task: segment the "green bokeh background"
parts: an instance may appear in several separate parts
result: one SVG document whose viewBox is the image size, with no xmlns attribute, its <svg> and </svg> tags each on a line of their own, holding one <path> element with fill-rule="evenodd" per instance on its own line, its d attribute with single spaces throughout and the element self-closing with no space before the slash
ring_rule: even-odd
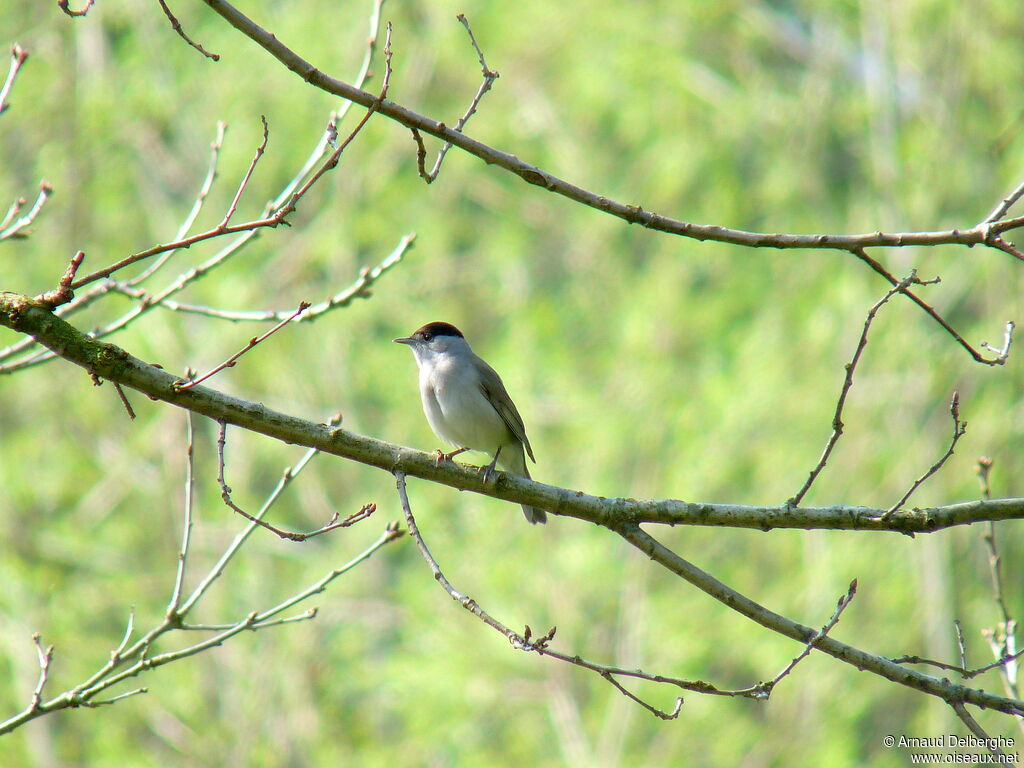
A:
<svg viewBox="0 0 1024 768">
<path fill-rule="evenodd" d="M 416 249 L 376 286 L 373 299 L 287 329 L 212 381 L 218 389 L 317 421 L 341 409 L 348 429 L 428 450 L 438 446 L 419 410 L 412 357 L 389 340 L 436 318 L 454 322 L 501 373 L 524 415 L 538 459 L 536 479 L 597 494 L 759 504 L 781 503 L 799 487 L 827 439 L 836 396 L 867 311 L 887 286 L 852 257 L 826 252 L 751 250 L 652 233 L 557 197 L 454 149 L 433 186 L 419 180 L 409 131 L 375 117 L 332 173 L 303 200 L 289 227 L 265 232 L 229 262 L 176 298 L 223 309 L 286 309 L 336 293 L 416 231 Z M 382 16 L 394 23 L 391 99 L 451 125 L 479 85 L 479 65 L 454 14 L 466 12 L 491 67 L 502 73 L 466 133 L 603 195 L 689 221 L 776 232 L 910 231 L 972 226 L 1023 176 L 1024 19 L 1016 2 L 706 3 L 498 3 L 390 2 Z M 106 708 L 53 714 L 0 739 L 3 766 L 363 766 L 908 765 L 908 751 L 883 747 L 885 734 L 929 737 L 964 730 L 946 705 L 815 653 L 765 703 L 689 695 L 678 721 L 658 721 L 593 674 L 516 651 L 440 591 L 409 540 L 398 541 L 315 598 L 317 620 L 261 632 L 133 681 L 151 692 Z M 199 3 L 174 7 L 190 35 L 223 58 L 212 64 L 179 40 L 156 4 L 101 0 L 84 19 L 69 20 L 51 2 L 0 5 L 0 42 L 21 42 L 32 54 L 0 119 L 0 202 L 30 195 L 44 177 L 57 189 L 27 240 L 0 242 L 0 288 L 33 294 L 51 287 L 78 248 L 93 269 L 173 237 L 204 177 L 217 120 L 229 122 L 217 181 L 196 229 L 219 222 L 259 141 L 264 113 L 272 135 L 237 215 L 254 218 L 308 156 L 337 100 L 306 85 Z M 56 646 L 51 694 L 89 677 L 120 639 L 131 605 L 142 629 L 160 620 L 172 587 L 181 522 L 185 417 L 180 410 L 129 394 L 140 418 L 131 423 L 109 385 L 96 390 L 81 370 L 57 361 L 0 379 L 0 720 L 25 707 L 38 674 L 31 633 Z M 556 648 L 599 661 L 738 688 L 775 675 L 799 650 L 661 570 L 607 531 L 557 517 L 544 529 L 526 526 L 516 506 L 410 480 L 412 499 L 425 537 L 453 583 L 511 626 L 558 627 Z M 972 666 L 992 660 L 979 631 L 996 622 L 980 525 L 912 538 L 861 533 L 655 529 L 666 544 L 757 601 L 806 624 L 822 625 L 854 576 L 861 590 L 833 635 L 873 653 L 956 659 L 953 619 L 964 624 Z M 980 366 L 910 302 L 895 300 L 880 312 L 846 409 L 847 432 L 807 503 L 888 506 L 945 450 L 951 431 L 947 402 L 957 388 L 969 430 L 947 467 L 913 498 L 921 506 L 977 498 L 976 457 L 993 456 L 995 495 L 1021 496 L 1021 356 L 996 369 Z M 320 456 L 274 510 L 277 523 L 303 529 L 377 501 L 374 520 L 300 546 L 257 535 L 197 611 L 196 620 L 230 622 L 293 594 L 363 549 L 400 510 L 388 473 Z M 1001 341 L 1003 322 L 1021 316 L 1022 265 L 995 250 L 944 248 L 873 252 L 896 273 L 943 277 L 924 293 L 970 341 Z M 369 3 L 254 3 L 243 9 L 322 70 L 351 80 L 365 49 Z M 172 371 L 211 368 L 263 328 L 156 310 L 111 340 Z M 194 585 L 242 525 L 218 499 L 213 425 L 197 423 L 198 508 L 189 584 Z M 229 438 L 229 480 L 242 506 L 254 510 L 302 450 L 234 430 Z M 999 525 L 1010 611 L 1024 610 L 1019 523 Z M 149 285 L 156 289 L 217 251 L 217 242 L 182 252 Z M 74 320 L 87 330 L 131 308 L 116 295 Z M 989 732 L 1024 739 L 1006 715 L 980 714 Z M 643 683 L 632 689 L 670 710 L 674 691 Z M 994 673 L 975 683 L 1002 692 Z"/>
</svg>

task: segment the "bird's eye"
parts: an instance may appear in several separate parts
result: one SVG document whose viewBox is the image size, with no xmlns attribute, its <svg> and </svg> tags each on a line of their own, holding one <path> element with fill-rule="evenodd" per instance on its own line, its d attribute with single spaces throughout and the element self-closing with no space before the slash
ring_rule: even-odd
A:
<svg viewBox="0 0 1024 768">
<path fill-rule="evenodd" d="M 433 334 L 428 332 L 423 334 L 423 340 L 428 343 L 432 340 L 433 336 Z"/>
</svg>

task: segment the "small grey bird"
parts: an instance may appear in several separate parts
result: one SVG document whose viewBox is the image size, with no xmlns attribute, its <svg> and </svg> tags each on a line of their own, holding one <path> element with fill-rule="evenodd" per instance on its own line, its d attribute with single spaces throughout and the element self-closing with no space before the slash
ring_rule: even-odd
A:
<svg viewBox="0 0 1024 768">
<path fill-rule="evenodd" d="M 454 326 L 445 322 L 432 322 L 422 327 L 410 336 L 393 340 L 398 343 L 410 345 L 419 369 L 419 385 L 424 412 L 430 425 L 437 437 L 455 446 L 459 449 L 442 457 L 449 458 L 467 450 L 481 451 L 493 456 L 493 461 L 484 471 L 490 473 L 498 463 L 507 471 L 529 478 L 525 455 L 535 462 L 523 421 L 500 378 L 493 368 L 475 354 L 461 332 Z M 521 506 L 529 523 L 546 523 L 546 512 L 528 505 Z"/>
</svg>

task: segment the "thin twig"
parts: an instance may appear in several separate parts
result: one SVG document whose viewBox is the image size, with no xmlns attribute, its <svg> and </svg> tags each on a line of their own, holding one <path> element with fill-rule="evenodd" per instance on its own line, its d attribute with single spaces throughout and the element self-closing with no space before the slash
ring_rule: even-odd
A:
<svg viewBox="0 0 1024 768">
<path fill-rule="evenodd" d="M 78 269 L 84 260 L 85 256 L 84 252 L 79 251 L 72 257 L 64 274 L 59 280 L 58 288 L 44 293 L 36 297 L 36 301 L 52 309 L 69 302 L 74 298 L 74 293 L 70 286 Z"/>
<path fill-rule="evenodd" d="M 291 314 L 263 334 L 250 339 L 247 345 L 220 364 L 201 376 L 184 381 L 177 388 L 183 390 L 189 389 L 210 378 L 217 373 L 227 368 L 234 367 L 240 357 L 271 336 L 311 306 L 309 302 L 301 301 L 297 309 Z"/>
<path fill-rule="evenodd" d="M 41 181 L 40 189 L 32 206 L 26 214 L 8 224 L 11 219 L 19 213 L 26 200 L 21 197 L 13 203 L 0 227 L 0 241 L 13 237 L 26 237 L 27 233 L 22 231 L 34 221 L 55 190 L 48 181 Z"/>
<path fill-rule="evenodd" d="M 476 40 L 466 16 L 460 12 L 456 17 L 465 28 L 469 36 L 472 45 L 478 56 L 483 76 L 483 80 L 478 90 L 467 109 L 456 123 L 452 130 L 461 133 L 466 124 L 476 111 L 483 97 L 491 88 L 495 80 L 500 76 L 498 72 L 490 69 L 486 63 L 484 55 Z M 425 169 L 426 150 L 421 136 L 417 128 L 411 128 L 417 147 L 417 163 L 419 176 L 429 184 L 436 179 L 440 171 L 445 155 L 453 146 L 451 142 L 444 142 L 438 153 L 432 170 L 428 173 Z"/>
<path fill-rule="evenodd" d="M 988 240 L 987 244 L 995 248 L 1011 255 L 1020 261 L 1024 261 L 1024 253 L 1012 242 L 1007 240 L 1001 236 L 993 236 Z"/>
<path fill-rule="evenodd" d="M 999 740 L 992 737 L 984 730 L 973 716 L 968 711 L 962 702 L 951 702 L 950 705 L 959 718 L 976 737 L 981 740 L 983 745 L 990 753 L 1004 759 L 1008 757 L 999 746 Z"/>
<path fill-rule="evenodd" d="M 27 203 L 27 199 L 22 197 L 14 200 L 9 207 L 7 212 L 2 220 L 0 220 L 0 230 L 5 229 L 10 222 L 20 213 L 22 207 Z"/>
<path fill-rule="evenodd" d="M 867 345 L 868 334 L 877 313 L 895 294 L 905 291 L 910 284 L 924 285 L 934 281 L 922 281 L 917 277 L 916 270 L 912 270 L 908 276 L 899 282 L 871 307 L 868 312 L 851 361 L 845 365 L 845 375 L 832 420 L 832 432 L 817 463 L 798 492 L 785 503 L 791 507 L 798 507 L 819 475 L 825 467 L 835 447 L 843 433 L 844 425 L 842 418 L 846 400 L 854 382 L 854 375 L 856 368 Z"/>
<path fill-rule="evenodd" d="M 134 631 L 135 613 L 135 608 L 133 605 L 130 610 L 125 632 L 121 641 L 115 650 L 112 652 L 111 657 L 114 660 L 119 660 L 127 646 L 130 639 Z"/>
<path fill-rule="evenodd" d="M 121 403 L 126 410 L 127 414 L 131 420 L 136 420 L 136 415 L 120 383 L 114 380 L 110 380 L 118 396 Z M 105 381 L 93 372 L 90 377 L 94 386 L 100 387 Z"/>
<path fill-rule="evenodd" d="M 269 139 L 269 126 L 265 115 L 261 115 L 262 131 L 262 140 L 256 151 L 248 169 L 244 175 L 234 196 L 222 220 L 216 229 L 225 230 L 237 209 L 237 207 L 257 165 L 265 152 Z"/>
<path fill-rule="evenodd" d="M 390 28 L 389 24 L 385 48 L 386 72 L 381 93 L 349 136 L 317 171 L 294 192 L 290 193 L 284 201 L 279 197 L 263 218 L 239 224 L 229 224 L 240 197 L 268 141 L 268 131 L 265 116 L 261 116 L 264 127 L 264 137 L 226 215 L 219 225 L 210 230 L 166 244 L 158 245 L 120 260 L 75 281 L 71 287 L 75 289 L 107 277 L 123 268 L 142 260 L 168 251 L 188 247 L 199 242 L 229 234 L 246 233 L 251 237 L 255 229 L 274 228 L 286 222 L 287 216 L 295 210 L 299 201 L 323 175 L 337 166 L 340 156 L 360 131 L 385 98 L 390 82 L 391 70 Z"/>
<path fill-rule="evenodd" d="M 996 538 L 995 522 L 989 522 L 987 529 L 981 536 L 989 552 L 988 560 L 993 591 L 993 597 L 999 609 L 1001 618 L 1001 623 L 1005 628 L 1013 621 L 1009 612 L 1004 596 L 1001 563 L 1001 559 Z M 982 457 L 977 460 L 976 469 L 981 487 L 982 499 L 991 500 L 990 477 L 991 469 L 993 465 L 992 458 Z M 1010 648 L 1003 647 L 1000 655 L 1006 655 L 1012 652 Z"/>
<path fill-rule="evenodd" d="M 996 527 L 994 522 L 988 522 L 982 534 L 989 555 L 988 561 L 994 601 L 999 611 L 999 619 L 994 628 L 983 629 L 982 634 L 996 660 L 1004 690 L 1008 696 L 1019 697 L 1017 660 L 1024 652 L 1016 649 L 1016 631 L 1017 623 L 1010 614 L 1005 597 L 1002 573 L 1002 560 L 996 537 Z M 990 477 L 993 461 L 987 457 L 979 457 L 976 467 L 980 485 L 982 498 L 987 501 L 991 499 Z M 1018 718 L 1017 725 L 1024 735 L 1024 720 Z"/>
<path fill-rule="evenodd" d="M 871 247 L 905 247 L 947 244 L 970 246 L 988 243 L 992 236 L 1024 225 L 1024 220 L 1006 220 L 982 226 L 936 232 L 867 233 L 844 235 L 814 234 L 778 234 L 744 231 L 717 225 L 703 225 L 675 219 L 589 191 L 560 178 L 509 153 L 498 150 L 390 100 L 380 105 L 379 112 L 409 129 L 415 129 L 452 144 L 490 164 L 496 165 L 516 175 L 526 182 L 624 220 L 654 230 L 704 241 L 724 242 L 756 248 L 790 248 L 846 251 L 851 253 Z M 377 100 L 373 94 L 332 77 L 318 69 L 226 0 L 203 0 L 207 5 L 233 26 L 261 46 L 291 71 L 297 73 L 312 86 L 368 107 Z"/>
<path fill-rule="evenodd" d="M 202 45 L 195 42 L 186 34 L 178 20 L 169 9 L 164 0 L 158 0 L 161 7 L 170 22 L 172 27 L 188 44 L 206 57 L 211 59 L 215 62 L 220 60 L 219 54 L 211 53 L 205 50 Z"/>
<path fill-rule="evenodd" d="M 216 135 L 210 146 L 210 159 L 207 172 L 192 207 L 179 228 L 174 239 L 179 240 L 186 237 L 198 216 L 211 190 L 216 177 L 220 151 L 223 146 L 227 123 L 219 120 L 216 125 Z M 125 284 L 131 286 L 138 285 L 150 277 L 164 265 L 177 251 L 170 250 L 165 252 L 137 276 L 129 280 Z"/>
<path fill-rule="evenodd" d="M 29 57 L 29 53 L 17 43 L 14 43 L 11 48 L 11 61 L 8 73 L 5 81 L 2 87 L 0 87 L 0 114 L 4 113 L 10 105 L 8 104 L 7 99 L 12 89 L 16 78 L 21 68 Z"/>
<path fill-rule="evenodd" d="M 762 685 L 766 697 L 771 693 L 777 683 L 793 671 L 796 665 L 810 654 L 816 643 L 825 636 L 835 627 L 844 611 L 849 605 L 856 593 L 858 584 L 857 579 L 852 579 L 847 592 L 838 599 L 836 608 L 831 618 L 806 644 L 802 652 L 798 655 L 781 671 L 770 681 Z"/>
<path fill-rule="evenodd" d="M 909 289 L 905 289 L 900 292 L 917 305 L 946 331 L 976 362 L 991 366 L 1004 364 L 1006 359 L 990 359 L 985 357 L 968 342 L 930 305 Z M 900 282 L 881 263 L 869 256 L 864 247 L 855 247 L 849 251 L 866 264 L 874 271 L 885 279 L 893 286 L 897 286 Z"/>
<path fill-rule="evenodd" d="M 340 520 L 340 513 L 335 511 L 329 521 L 316 530 L 304 533 L 288 531 L 269 524 L 258 517 L 249 514 L 234 503 L 231 498 L 232 489 L 226 484 L 225 475 L 226 422 L 220 420 L 217 444 L 218 454 L 218 482 L 220 486 L 222 499 L 228 507 L 246 519 L 274 533 L 284 539 L 297 542 L 303 542 L 311 538 L 339 529 L 349 527 L 371 516 L 376 510 L 376 503 L 367 503 L 357 511 Z"/>
<path fill-rule="evenodd" d="M 42 694 L 49 677 L 49 671 L 52 661 L 54 653 L 54 646 L 50 645 L 44 649 L 41 641 L 41 637 L 39 633 L 33 633 L 33 639 L 37 652 L 38 661 L 40 669 L 40 674 L 38 680 L 31 697 L 30 710 L 34 711 L 40 709 L 42 698 Z"/>
<path fill-rule="evenodd" d="M 268 609 L 250 612 L 243 620 L 228 624 L 184 624 L 183 618 L 220 574 L 245 537 L 256 526 L 249 524 L 246 533 L 235 540 L 189 599 L 174 610 L 170 606 L 177 606 L 180 600 L 184 559 L 179 557 L 179 569 L 169 607 L 162 621 L 129 646 L 134 631 L 135 611 L 132 607 L 123 638 L 106 663 L 88 679 L 45 702 L 42 697 L 53 655 L 53 648 L 44 649 L 38 634 L 34 636 L 40 667 L 40 676 L 30 705 L 20 713 L 0 723 L 0 735 L 10 732 L 30 721 L 51 712 L 68 708 L 104 706 L 147 691 L 141 688 L 101 700 L 96 698 L 99 694 L 131 677 L 219 646 L 242 631 L 255 631 L 312 619 L 317 615 L 316 607 L 297 615 L 277 617 L 301 602 L 323 591 L 335 580 L 363 562 L 383 546 L 404 535 L 396 523 L 390 523 L 379 537 L 362 552 L 301 591 Z M 218 633 L 186 648 L 157 655 L 149 655 L 155 642 L 162 636 L 174 630 L 213 631 Z M 315 452 L 309 451 L 296 467 L 286 470 L 284 479 L 264 505 L 268 509 L 287 482 L 294 478 Z M 186 525 L 181 552 L 188 549 Z M 339 414 L 330 421 L 336 426 L 342 420 Z M 190 455 L 188 473 L 191 474 L 192 461 Z M 186 500 L 186 509 L 192 503 Z"/>
<path fill-rule="evenodd" d="M 416 237 L 416 233 L 410 233 L 402 237 L 395 249 L 381 262 L 373 268 L 364 267 L 353 284 L 323 301 L 311 306 L 309 310 L 296 318 L 295 323 L 310 322 L 331 311 L 349 306 L 354 300 L 370 298 L 372 294 L 371 288 L 376 281 L 401 261 L 406 252 L 410 250 Z M 172 300 L 164 300 L 157 303 L 160 307 L 172 311 L 193 314 L 235 322 L 264 322 L 283 319 L 294 313 L 290 310 L 240 311 L 222 310 L 204 306 L 180 303 Z M 141 300 L 147 296 L 145 292 L 130 288 L 125 284 L 118 284 L 114 290 Z"/>
<path fill-rule="evenodd" d="M 1008 666 L 1024 655 L 1024 649 L 1011 655 L 1007 655 L 981 667 L 969 669 L 962 665 L 955 665 L 915 655 L 905 655 L 890 659 L 894 664 L 917 664 L 931 666 L 956 673 L 965 679 L 971 679 L 993 669 Z"/>
<path fill-rule="evenodd" d="M 995 353 L 997 363 L 1004 363 L 1008 357 L 1012 341 L 1015 325 L 1014 321 L 1010 320 L 1006 324 L 1004 331 L 1004 338 L 1002 347 L 998 349 L 990 345 L 984 341 L 980 344 L 981 347 Z"/>
<path fill-rule="evenodd" d="M 381 104 L 385 101 L 393 71 L 392 66 L 392 53 L 391 44 L 392 26 L 389 21 L 386 26 L 385 43 L 383 51 L 385 62 L 385 73 L 380 91 L 376 98 L 368 107 L 366 112 L 346 138 L 332 153 L 319 169 L 282 205 L 274 212 L 274 217 L 283 221 L 286 216 L 294 210 L 298 201 L 323 175 L 336 167 L 342 154 L 361 131 L 369 120 L 379 109 Z"/>
<path fill-rule="evenodd" d="M 1015 202 L 1017 202 L 1024 194 L 1024 182 L 1022 182 L 1000 202 L 981 223 L 984 224 L 993 223 L 1003 218 Z"/>
<path fill-rule="evenodd" d="M 255 515 L 258 521 L 251 521 L 235 537 L 206 575 L 178 611 L 179 615 L 183 616 L 188 613 L 212 585 L 223 573 L 235 555 L 251 534 L 259 527 L 259 523 L 288 487 L 320 451 L 316 448 L 309 448 L 298 462 L 285 468 L 278 483 L 265 500 Z M 336 428 L 342 423 L 342 414 L 336 413 L 328 422 L 328 426 Z"/>
<path fill-rule="evenodd" d="M 115 390 L 130 419 L 134 421 L 137 417 L 121 385 L 117 382 L 112 382 Z"/>
<path fill-rule="evenodd" d="M 166 616 L 179 620 L 178 610 L 181 604 L 185 575 L 193 525 L 192 513 L 194 501 L 194 427 L 193 422 L 194 414 L 190 411 L 186 411 L 186 457 L 185 490 L 183 505 L 183 525 L 181 546 L 178 555 L 178 561 L 174 585 L 169 603 L 165 612 Z"/>
<path fill-rule="evenodd" d="M 961 622 L 958 619 L 953 621 L 956 634 L 957 644 L 961 666 L 966 669 L 967 667 L 967 658 L 966 643 Z"/>
<path fill-rule="evenodd" d="M 941 457 L 921 476 L 915 481 L 899 501 L 883 514 L 882 519 L 887 520 L 901 508 L 915 491 L 929 478 L 937 472 L 953 454 L 958 441 L 962 438 L 966 431 L 967 423 L 959 420 L 959 392 L 954 391 L 950 405 L 950 412 L 953 423 L 953 433 L 950 444 L 945 454 Z"/>
<path fill-rule="evenodd" d="M 67 15 L 71 17 L 82 17 L 86 15 L 94 4 L 95 0 L 88 0 L 83 8 L 77 11 L 70 9 L 69 4 L 69 0 L 57 0 L 58 7 Z"/>
<path fill-rule="evenodd" d="M 90 708 L 96 708 L 113 704 L 130 697 L 142 694 L 148 693 L 149 689 L 145 687 L 140 687 L 112 697 L 108 699 L 98 700 L 87 700 L 80 703 L 79 706 Z"/>
<path fill-rule="evenodd" d="M 810 652 L 809 648 L 827 634 L 839 619 L 839 615 L 844 610 L 856 588 L 855 581 L 848 593 L 840 600 L 835 614 L 822 630 L 811 637 L 804 652 L 794 660 L 770 683 L 758 683 L 747 688 L 736 690 L 721 689 L 702 680 L 687 680 L 648 673 L 638 669 L 632 670 L 600 664 L 584 659 L 577 655 L 570 656 L 548 647 L 556 632 L 553 627 L 542 637 L 534 638 L 529 625 L 522 636 L 485 611 L 475 600 L 460 592 L 451 584 L 430 552 L 418 528 L 409 502 L 404 472 L 397 470 L 393 473 L 409 533 L 437 581 L 451 598 L 486 624 L 505 636 L 513 647 L 519 650 L 536 653 L 595 672 L 625 695 L 662 719 L 670 720 L 678 716 L 683 702 L 679 696 L 672 711 L 661 710 L 641 700 L 622 686 L 616 678 L 622 676 L 675 686 L 684 690 L 711 695 L 757 699 L 767 698 L 773 686 L 793 669 L 795 665 Z"/>
<path fill-rule="evenodd" d="M 180 275 L 164 288 L 145 295 L 140 303 L 119 318 L 92 332 L 91 337 L 100 338 L 122 329 L 161 303 L 226 263 L 254 238 L 260 226 L 275 226 L 279 223 L 273 214 L 295 198 L 295 192 L 323 155 L 327 144 L 326 130 L 301 168 L 285 185 L 274 199 L 264 208 L 264 219 L 244 225 L 232 225 L 224 234 L 236 234 L 232 242 L 202 264 Z M 193 222 L 205 195 L 201 192 L 192 211 L 173 242 L 135 254 L 100 272 L 110 272 L 154 255 L 165 254 L 148 270 L 128 283 L 134 284 L 146 278 L 178 250 L 219 235 L 215 230 L 189 237 L 184 237 Z M 369 22 L 369 36 L 366 50 L 356 81 L 360 86 L 371 76 L 369 70 L 375 52 L 382 0 L 374 0 Z M 57 316 L 66 316 L 85 308 L 111 291 L 118 283 L 107 281 L 81 294 L 72 302 L 57 309 Z M 56 357 L 50 350 L 30 354 L 0 367 L 0 373 L 10 373 L 43 363 Z M 35 338 L 27 337 L 0 350 L 0 360 L 5 360 L 37 344 Z M 216 155 L 223 133 L 220 123 L 205 187 L 211 183 L 216 169 Z M 337 113 L 332 113 L 332 120 L 340 121 L 351 107 L 353 102 L 346 100 Z M 104 275 L 96 273 L 92 277 L 99 280 Z"/>
</svg>

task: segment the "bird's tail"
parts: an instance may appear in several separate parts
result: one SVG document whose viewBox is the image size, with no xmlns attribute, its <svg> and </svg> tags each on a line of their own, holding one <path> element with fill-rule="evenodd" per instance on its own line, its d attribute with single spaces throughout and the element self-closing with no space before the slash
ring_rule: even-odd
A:
<svg viewBox="0 0 1024 768">
<path fill-rule="evenodd" d="M 500 457 L 506 470 L 530 479 L 531 477 L 527 467 L 524 450 L 522 444 L 517 444 L 517 450 L 506 447 L 508 459 L 506 460 L 506 453 L 502 453 Z M 539 508 L 523 504 L 522 508 L 525 518 L 532 524 L 544 524 L 547 520 L 546 512 Z"/>
</svg>

